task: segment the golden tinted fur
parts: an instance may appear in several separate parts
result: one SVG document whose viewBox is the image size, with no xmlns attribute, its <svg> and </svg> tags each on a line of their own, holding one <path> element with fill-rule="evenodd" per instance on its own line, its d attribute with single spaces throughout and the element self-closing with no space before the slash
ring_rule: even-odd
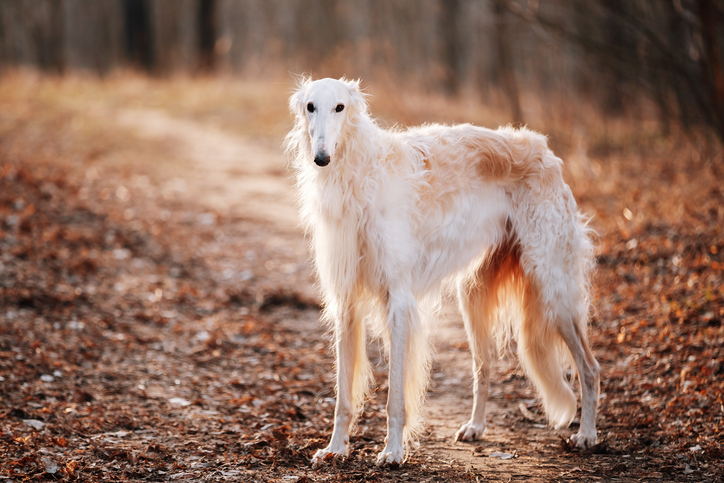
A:
<svg viewBox="0 0 724 483">
<path fill-rule="evenodd" d="M 365 350 L 367 324 L 383 336 L 389 357 L 388 433 L 385 448 L 378 457 L 378 464 L 401 463 L 405 446 L 421 427 L 420 411 L 428 379 L 430 352 L 419 303 L 436 297 L 444 280 L 455 280 L 472 353 L 475 382 L 473 416 L 456 434 L 461 441 L 482 438 L 485 426 L 485 405 L 495 334 L 510 334 L 517 338 L 520 361 L 539 391 L 550 421 L 557 426 L 567 425 L 576 415 L 576 399 L 565 379 L 561 360 L 572 358 L 579 372 L 582 391 L 581 428 L 571 439 L 583 448 L 596 441 L 595 416 L 598 397 L 598 365 L 588 346 L 586 334 L 589 306 L 589 275 L 593 262 L 591 242 L 570 190 L 561 177 L 561 161 L 548 149 L 545 137 L 526 129 L 503 128 L 492 130 L 467 124 L 454 126 L 428 125 L 401 131 L 381 130 L 369 115 L 368 108 L 357 82 L 329 79 L 314 81 L 303 79 L 289 102 L 296 124 L 285 141 L 296 175 L 301 215 L 311 240 L 324 303 L 324 316 L 334 329 L 337 366 L 337 395 L 333 433 L 329 445 L 314 455 L 315 465 L 330 456 L 346 454 L 350 427 L 368 388 L 370 369 Z"/>
</svg>

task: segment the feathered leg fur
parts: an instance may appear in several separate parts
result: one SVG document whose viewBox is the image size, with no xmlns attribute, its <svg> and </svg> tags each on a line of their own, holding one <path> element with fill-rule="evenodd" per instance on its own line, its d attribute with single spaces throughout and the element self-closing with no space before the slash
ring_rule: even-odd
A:
<svg viewBox="0 0 724 483">
<path fill-rule="evenodd" d="M 473 407 L 471 419 L 457 431 L 456 441 L 470 441 L 481 439 L 486 427 L 485 410 L 488 394 L 490 375 L 495 354 L 494 333 L 501 302 L 508 297 L 515 295 L 515 284 L 520 280 L 518 258 L 513 246 L 508 242 L 495 252 L 467 277 L 463 277 L 458 284 L 458 295 L 460 308 L 467 333 L 473 361 Z"/>
<path fill-rule="evenodd" d="M 329 445 L 317 451 L 313 458 L 313 464 L 317 465 L 330 455 L 343 455 L 347 453 L 347 446 L 349 439 L 349 430 L 364 399 L 371 373 L 371 369 L 366 353 L 366 341 L 365 326 L 354 307 L 335 317 L 335 346 L 337 365 L 337 396 L 335 408 L 334 429 Z"/>
</svg>

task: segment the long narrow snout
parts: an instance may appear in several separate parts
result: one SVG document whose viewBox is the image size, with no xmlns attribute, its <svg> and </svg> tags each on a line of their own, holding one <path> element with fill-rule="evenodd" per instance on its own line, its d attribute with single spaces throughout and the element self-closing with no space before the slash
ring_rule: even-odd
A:
<svg viewBox="0 0 724 483">
<path fill-rule="evenodd" d="M 325 140 L 330 136 L 320 136 L 319 138 L 313 139 L 312 144 L 312 148 L 314 156 L 314 161 L 316 165 L 320 167 L 324 167 L 328 165 L 331 161 L 331 157 L 333 153 L 330 153 L 329 145 Z"/>
</svg>

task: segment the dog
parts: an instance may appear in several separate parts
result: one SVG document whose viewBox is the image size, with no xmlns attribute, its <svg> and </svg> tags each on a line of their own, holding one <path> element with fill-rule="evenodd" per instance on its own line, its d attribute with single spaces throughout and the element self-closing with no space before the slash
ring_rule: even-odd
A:
<svg viewBox="0 0 724 483">
<path fill-rule="evenodd" d="M 301 78 L 288 103 L 295 122 L 284 143 L 295 174 L 301 218 L 310 238 L 323 300 L 323 317 L 333 328 L 337 380 L 334 425 L 329 445 L 317 451 L 312 461 L 315 466 L 329 458 L 346 454 L 350 429 L 367 392 L 372 371 L 365 351 L 368 326 L 376 328 L 384 341 L 389 363 L 386 445 L 376 460 L 379 465 L 400 464 L 421 428 L 421 408 L 429 376 L 430 355 L 424 310 L 448 286 L 455 286 L 472 354 L 474 383 L 472 416 L 455 435 L 458 441 L 473 441 L 483 437 L 488 385 L 496 344 L 514 338 L 522 367 L 540 394 L 548 420 L 557 427 L 568 426 L 577 413 L 576 398 L 565 377 L 566 361 L 574 363 L 580 381 L 582 406 L 579 432 L 570 439 L 582 449 L 595 444 L 600 368 L 586 340 L 590 301 L 590 274 L 595 262 L 587 219 L 580 214 L 569 186 L 562 180 L 562 161 L 548 148 L 546 137 L 525 128 L 502 127 L 496 130 L 465 124 L 451 126 L 432 124 L 406 129 L 383 130 L 372 118 L 359 81 Z"/>
</svg>

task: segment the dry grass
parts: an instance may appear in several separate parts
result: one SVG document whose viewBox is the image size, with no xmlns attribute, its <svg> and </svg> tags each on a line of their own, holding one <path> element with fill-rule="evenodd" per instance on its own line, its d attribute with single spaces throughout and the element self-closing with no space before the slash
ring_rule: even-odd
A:
<svg viewBox="0 0 724 483">
<path fill-rule="evenodd" d="M 705 204 L 711 179 L 722 179 L 722 147 L 705 133 L 684 133 L 674 127 L 673 133 L 664 138 L 652 110 L 643 106 L 626 118 L 606 118 L 588 103 L 559 102 L 554 106 L 546 97 L 526 94 L 523 104 L 529 126 L 550 136 L 552 148 L 565 160 L 567 178 L 585 210 L 596 216 L 595 227 L 608 231 L 654 219 L 685 216 L 687 204 Z M 110 130 L 102 124 L 103 116 L 113 116 L 126 109 L 156 109 L 177 117 L 193 120 L 277 149 L 291 125 L 286 99 L 294 87 L 291 76 L 273 80 L 250 80 L 233 77 L 178 77 L 159 79 L 123 72 L 101 79 L 90 76 L 77 75 L 60 78 L 46 77 L 19 70 L 0 79 L 0 103 L 3 107 L 0 123 L 0 131 L 14 127 L 6 123 L 26 122 L 30 131 L 41 136 L 44 129 L 70 129 L 82 143 L 78 147 L 86 158 L 114 166 L 123 164 L 124 152 L 129 153 L 129 132 Z M 367 86 L 372 112 L 384 126 L 406 126 L 429 122 L 453 123 L 468 122 L 491 127 L 509 122 L 505 109 L 487 105 L 471 94 L 452 99 L 440 94 L 401 90 L 391 82 Z M 132 143 L 145 143 L 142 149 L 133 149 L 133 156 L 142 155 L 168 171 L 174 169 L 161 157 L 166 146 L 154 146 L 152 142 L 134 139 Z M 624 208 L 634 214 L 631 220 L 623 216 Z"/>
</svg>

